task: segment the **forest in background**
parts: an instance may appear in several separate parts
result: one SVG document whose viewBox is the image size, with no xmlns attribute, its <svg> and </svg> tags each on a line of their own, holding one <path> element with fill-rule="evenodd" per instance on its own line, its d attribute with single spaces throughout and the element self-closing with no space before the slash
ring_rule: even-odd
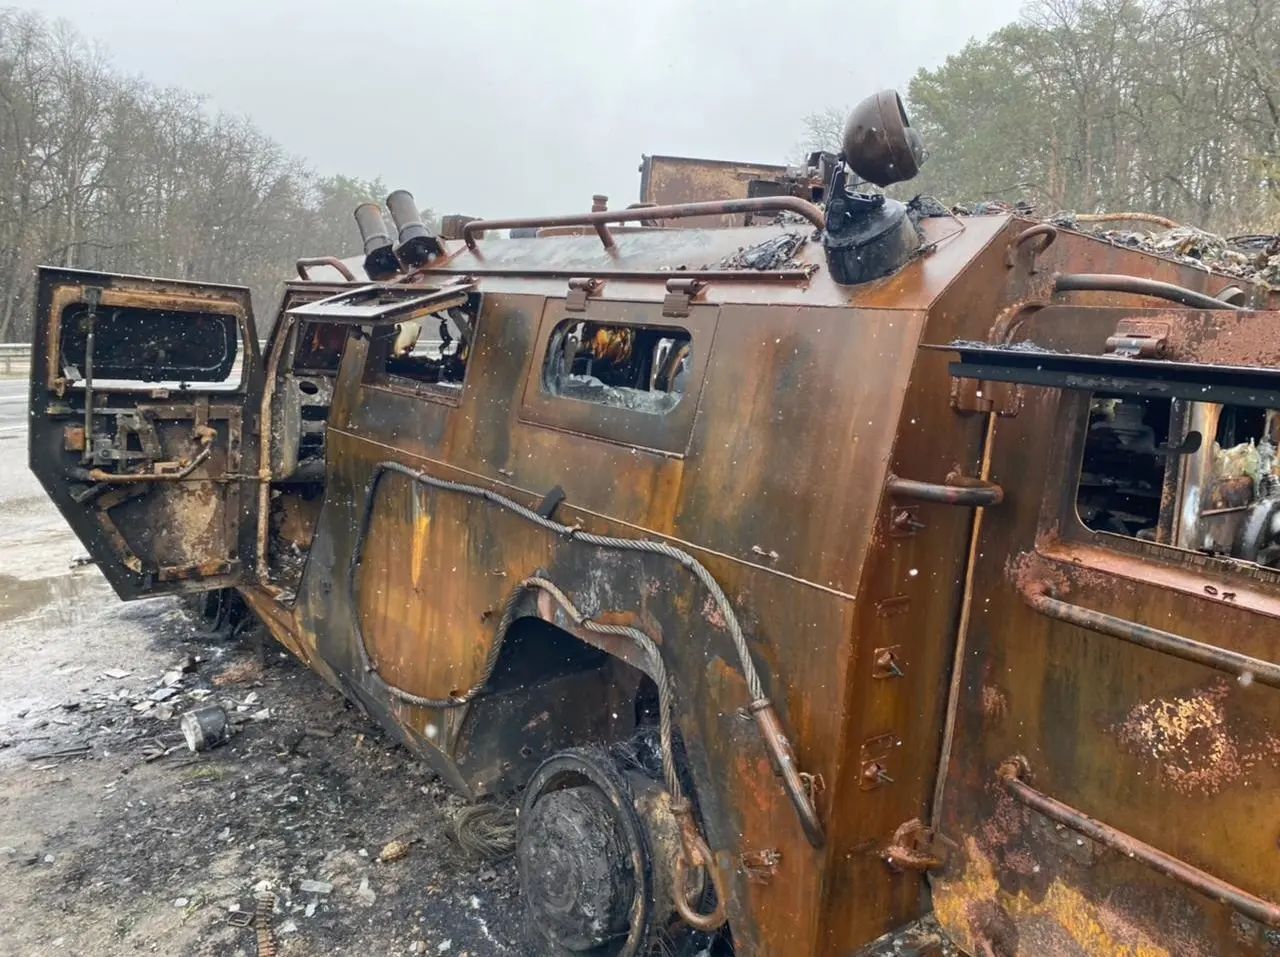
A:
<svg viewBox="0 0 1280 957">
<path fill-rule="evenodd" d="M 104 52 L 64 23 L 51 23 L 36 14 L 0 7 L 0 342 L 29 340 L 35 265 L 46 264 L 249 285 L 262 329 L 299 256 L 358 252 L 359 238 L 351 214 L 357 204 L 368 199 L 381 200 L 388 192 L 381 182 L 342 176 L 318 177 L 245 118 L 211 113 L 201 97 L 178 89 L 162 88 L 117 70 Z"/>
<path fill-rule="evenodd" d="M 1017 22 L 981 40 L 974 40 L 935 69 L 919 69 L 907 88 L 908 111 L 930 154 L 918 178 L 898 188 L 898 192 L 926 192 L 951 203 L 1025 199 L 1036 204 L 1037 213 L 1147 211 L 1217 232 L 1280 231 L 1280 0 L 1035 0 Z M 837 149 L 845 110 L 829 109 L 808 116 L 806 147 Z"/>
<path fill-rule="evenodd" d="M 920 176 L 898 192 L 928 192 L 950 203 L 1030 199 L 1040 214 L 1139 210 L 1221 232 L 1280 231 L 1280 0 L 1034 0 L 1015 24 L 968 44 L 935 69 L 919 69 L 907 88 L 909 111 L 931 154 Z M 0 8 L 0 342 L 29 338 L 34 266 L 43 263 L 249 285 L 260 316 L 273 307 L 297 257 L 350 251 L 357 240 L 350 213 L 359 202 L 386 196 L 383 183 L 344 176 L 318 176 L 245 118 L 211 112 L 201 97 L 127 75 L 69 26 L 18 10 Z M 829 108 L 806 117 L 806 148 L 837 148 L 846 109 Z"/>
</svg>

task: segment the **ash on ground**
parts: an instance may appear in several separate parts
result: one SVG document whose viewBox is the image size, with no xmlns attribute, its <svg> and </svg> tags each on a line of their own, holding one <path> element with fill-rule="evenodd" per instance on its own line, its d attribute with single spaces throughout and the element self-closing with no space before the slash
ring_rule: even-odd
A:
<svg viewBox="0 0 1280 957">
<path fill-rule="evenodd" d="M 0 677 L 0 952 L 17 955 L 86 954 L 257 955 L 263 927 L 280 955 L 422 954 L 479 957 L 527 953 L 513 863 L 478 858 L 459 845 L 450 823 L 465 806 L 430 771 L 269 639 L 207 640 L 173 599 L 119 604 L 93 567 L 74 567 L 65 559 L 77 549 L 48 504 L 32 498 L 23 504 L 36 517 L 0 533 L 6 549 L 41 556 L 30 578 L 0 574 L 0 638 L 7 650 Z M 177 719 L 189 707 L 221 703 L 232 720 L 233 734 L 226 744 L 198 754 L 187 749 Z"/>
</svg>

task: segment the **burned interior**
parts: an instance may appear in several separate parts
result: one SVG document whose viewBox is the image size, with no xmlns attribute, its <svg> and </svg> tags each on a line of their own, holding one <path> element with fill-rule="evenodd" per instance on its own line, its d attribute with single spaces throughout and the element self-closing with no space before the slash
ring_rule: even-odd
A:
<svg viewBox="0 0 1280 957">
<path fill-rule="evenodd" d="M 1077 514 L 1087 528 L 1192 551 L 1272 567 L 1277 559 L 1275 516 L 1279 504 L 1276 465 L 1277 418 L 1275 409 L 1172 399 L 1093 394 L 1089 407 L 1089 420 L 1077 493 Z"/>
<path fill-rule="evenodd" d="M 547 363 L 543 378 L 544 390 L 553 395 L 655 414 L 667 413 L 678 404 L 684 394 L 692 345 L 689 331 L 678 328 L 599 324 L 567 318 L 554 329 L 547 351 Z"/>
<path fill-rule="evenodd" d="M 450 237 L 433 235 L 404 190 L 355 211 L 362 256 L 300 259 L 261 346 L 245 289 L 52 268 L 41 270 L 31 393 L 31 468 L 122 598 L 232 590 L 278 641 L 470 799 L 518 805 L 518 862 L 532 954 L 608 956 L 1017 954 L 1274 955 L 1279 928 L 1280 630 L 1279 316 L 1271 289 L 1010 212 L 965 216 L 883 191 L 914 176 L 927 153 L 894 92 L 863 100 L 848 117 L 840 155 L 818 154 L 807 171 L 718 165 L 714 179 L 741 192 L 534 218 L 451 219 Z M 673 158 L 648 157 L 647 188 L 660 188 Z"/>
</svg>

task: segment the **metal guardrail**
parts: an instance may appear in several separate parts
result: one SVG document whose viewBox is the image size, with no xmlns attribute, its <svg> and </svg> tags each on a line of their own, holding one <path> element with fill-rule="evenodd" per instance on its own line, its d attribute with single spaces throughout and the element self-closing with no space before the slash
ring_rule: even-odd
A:
<svg viewBox="0 0 1280 957">
<path fill-rule="evenodd" d="M 0 374 L 9 375 L 13 374 L 15 370 L 25 375 L 29 369 L 31 357 L 31 345 L 27 343 L 0 343 Z"/>
</svg>

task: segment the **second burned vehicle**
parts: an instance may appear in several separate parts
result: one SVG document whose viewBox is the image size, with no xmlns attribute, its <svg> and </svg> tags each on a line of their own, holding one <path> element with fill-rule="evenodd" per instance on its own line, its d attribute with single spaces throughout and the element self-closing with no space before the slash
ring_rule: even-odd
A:
<svg viewBox="0 0 1280 957">
<path fill-rule="evenodd" d="M 650 952 L 806 955 L 1274 955 L 1280 945 L 1280 473 L 1276 465 L 1280 317 L 1267 289 L 1009 215 L 957 217 L 854 188 L 909 180 L 921 154 L 896 94 L 878 94 L 855 109 L 820 206 L 791 189 L 731 200 L 522 220 L 468 222 L 455 240 L 428 234 L 406 194 L 392 194 L 393 243 L 376 208 L 361 209 L 364 257 L 300 261 L 261 355 L 247 291 L 230 286 L 42 269 L 31 388 L 31 466 L 122 598 L 199 591 L 239 596 L 284 645 L 472 797 L 521 793 L 519 864 L 533 950 L 612 957 Z M 682 229 L 688 217 L 749 214 L 755 225 Z"/>
</svg>

